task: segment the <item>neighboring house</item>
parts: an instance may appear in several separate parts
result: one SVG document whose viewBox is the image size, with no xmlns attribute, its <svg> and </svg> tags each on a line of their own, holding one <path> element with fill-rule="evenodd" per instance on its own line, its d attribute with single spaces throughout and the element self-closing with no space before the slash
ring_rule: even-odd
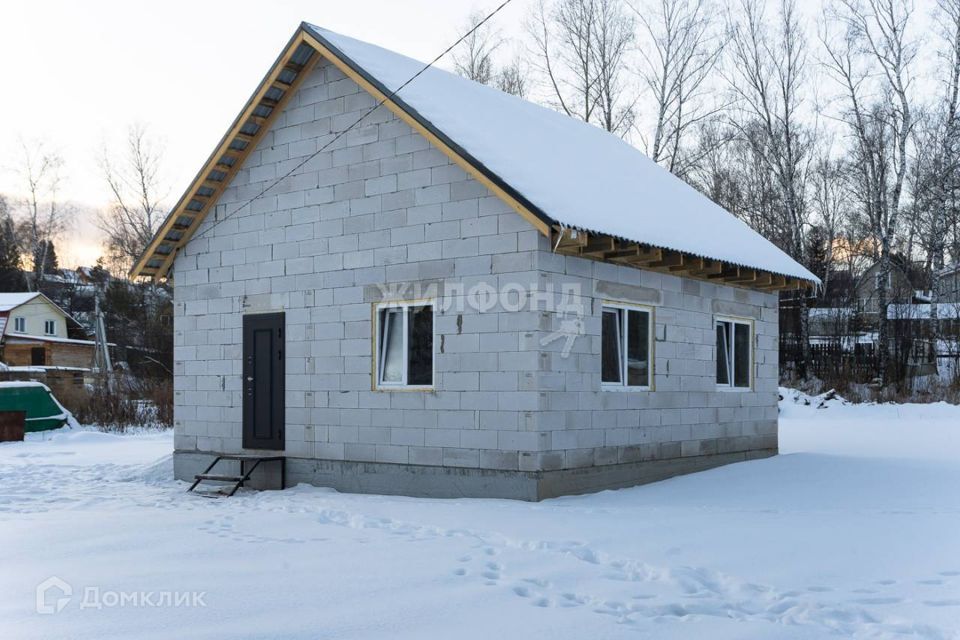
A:
<svg viewBox="0 0 960 640">
<path fill-rule="evenodd" d="M 86 339 L 84 328 L 73 318 L 41 293 L 19 293 L 0 293 L 0 339 L 2 346 L 0 361 L 10 366 L 90 368 L 93 364 L 94 342 Z"/>
<path fill-rule="evenodd" d="M 424 65 L 383 49 L 303 23 L 132 270 L 132 275 L 174 279 L 175 475 L 189 480 L 220 453 L 281 454 L 287 458 L 287 481 L 332 486 L 340 490 L 442 496 L 492 496 L 530 499 L 623 486 L 777 453 L 778 397 L 778 290 L 811 286 L 817 278 L 741 222 L 624 142 L 593 126 L 431 67 L 394 96 L 390 95 Z"/>
<path fill-rule="evenodd" d="M 929 293 L 923 290 L 920 276 L 908 262 L 897 257 L 892 262 L 887 285 L 887 304 L 898 304 L 921 303 L 929 302 Z M 878 289 L 880 282 L 879 263 L 875 262 L 863 272 L 856 284 L 856 297 L 858 309 L 866 323 L 873 325 L 878 321 L 879 301 Z"/>
<path fill-rule="evenodd" d="M 939 373 L 947 380 L 952 381 L 958 370 L 957 366 L 960 362 L 960 302 L 941 301 L 937 306 L 937 316 L 939 327 L 939 340 L 935 340 L 932 305 L 928 303 L 900 304 L 888 306 L 888 318 L 892 324 L 892 332 L 896 340 L 892 348 L 901 350 L 900 357 L 907 366 L 906 375 L 911 376 L 929 375 L 938 372 L 938 367 L 934 359 L 939 358 Z"/>
<path fill-rule="evenodd" d="M 960 263 L 954 263 L 944 268 L 940 273 L 940 301 L 956 303 L 960 303 Z"/>
</svg>

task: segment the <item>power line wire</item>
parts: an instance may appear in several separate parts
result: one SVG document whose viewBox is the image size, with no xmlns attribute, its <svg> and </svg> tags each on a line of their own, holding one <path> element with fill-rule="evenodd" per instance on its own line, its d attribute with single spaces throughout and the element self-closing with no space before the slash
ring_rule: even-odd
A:
<svg viewBox="0 0 960 640">
<path fill-rule="evenodd" d="M 347 133 L 358 125 L 377 109 L 393 98 L 403 89 L 424 73 L 509 4 L 514 0 L 505 0 L 442 52 L 394 90 L 384 97 L 371 107 L 346 128 L 335 134 L 335 136 L 316 151 L 309 155 L 283 175 L 262 189 L 259 193 L 233 209 L 201 232 L 192 237 L 201 238 L 213 230 L 221 223 L 262 197 L 273 188 L 292 175 L 314 158 L 327 149 Z"/>
</svg>

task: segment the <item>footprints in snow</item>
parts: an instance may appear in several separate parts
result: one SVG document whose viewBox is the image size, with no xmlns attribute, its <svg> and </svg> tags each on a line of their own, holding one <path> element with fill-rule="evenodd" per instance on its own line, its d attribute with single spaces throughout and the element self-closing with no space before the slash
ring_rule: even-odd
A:
<svg viewBox="0 0 960 640">
<path fill-rule="evenodd" d="M 222 538 L 239 542 L 256 543 L 303 544 L 309 542 L 325 542 L 329 538 L 319 537 L 300 538 L 296 537 L 274 537 L 237 531 L 234 526 L 234 515 L 225 515 L 219 520 L 206 520 L 198 529 L 206 533 Z"/>
</svg>

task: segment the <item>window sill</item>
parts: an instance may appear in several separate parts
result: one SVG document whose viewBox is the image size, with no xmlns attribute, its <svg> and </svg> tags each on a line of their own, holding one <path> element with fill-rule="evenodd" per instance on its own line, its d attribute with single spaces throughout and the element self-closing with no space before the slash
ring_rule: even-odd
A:
<svg viewBox="0 0 960 640">
<path fill-rule="evenodd" d="M 601 392 L 647 392 L 652 391 L 652 386 L 637 386 L 615 385 L 605 385 L 601 384 Z"/>
<path fill-rule="evenodd" d="M 731 393 L 748 393 L 753 391 L 752 386 L 746 387 L 736 387 L 716 385 L 716 390 L 720 392 Z"/>
<path fill-rule="evenodd" d="M 379 392 L 432 392 L 436 391 L 436 388 L 432 386 L 378 386 L 373 390 Z"/>
</svg>

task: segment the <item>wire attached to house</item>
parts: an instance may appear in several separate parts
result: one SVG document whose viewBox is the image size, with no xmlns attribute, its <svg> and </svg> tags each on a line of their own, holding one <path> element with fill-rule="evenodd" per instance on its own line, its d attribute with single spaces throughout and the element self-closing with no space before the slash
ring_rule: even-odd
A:
<svg viewBox="0 0 960 640">
<path fill-rule="evenodd" d="M 256 195 L 239 205 L 219 219 L 215 219 L 211 225 L 193 237 L 199 239 L 214 229 L 222 222 L 262 197 L 269 191 L 288 178 L 314 158 L 327 149 L 347 133 L 358 125 L 376 110 L 392 99 L 403 89 L 424 73 L 514 0 L 504 0 L 503 2 L 432 60 L 426 64 L 416 73 L 366 111 L 346 128 L 339 132 L 330 140 L 315 152 L 309 155 L 283 175 L 265 187 Z"/>
</svg>

